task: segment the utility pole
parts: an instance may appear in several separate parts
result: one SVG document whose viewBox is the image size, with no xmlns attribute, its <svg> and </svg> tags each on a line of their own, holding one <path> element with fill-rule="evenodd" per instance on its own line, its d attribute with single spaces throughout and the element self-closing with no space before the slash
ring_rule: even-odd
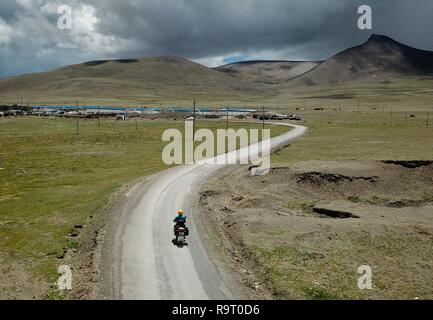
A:
<svg viewBox="0 0 433 320">
<path fill-rule="evenodd" d="M 76 104 L 76 113 L 77 111 L 76 118 L 76 134 L 79 135 L 79 102 L 77 97 Z"/>
<path fill-rule="evenodd" d="M 229 114 L 228 105 L 226 108 L 226 130 L 228 130 L 229 124 Z"/>
<path fill-rule="evenodd" d="M 193 107 L 193 142 L 195 139 L 195 135 L 196 119 L 196 99 L 194 96 Z"/>
<path fill-rule="evenodd" d="M 262 119 L 263 131 L 265 128 L 265 108 L 266 107 L 262 106 Z"/>
<path fill-rule="evenodd" d="M 98 127 L 100 128 L 101 127 L 100 116 L 100 108 L 98 105 Z"/>
<path fill-rule="evenodd" d="M 137 118 L 138 117 L 136 113 L 135 118 L 135 123 L 136 133 L 138 131 L 138 127 Z"/>
</svg>

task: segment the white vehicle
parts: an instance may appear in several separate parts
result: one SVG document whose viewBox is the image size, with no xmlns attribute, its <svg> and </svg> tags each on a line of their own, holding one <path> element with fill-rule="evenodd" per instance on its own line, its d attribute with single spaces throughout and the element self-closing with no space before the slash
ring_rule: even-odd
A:
<svg viewBox="0 0 433 320">
<path fill-rule="evenodd" d="M 3 117 L 4 115 L 4 113 L 2 112 L 0 112 L 0 117 Z"/>
<path fill-rule="evenodd" d="M 125 121 L 127 118 L 126 114 L 124 113 L 120 113 L 116 115 L 116 120 L 121 121 Z"/>
<path fill-rule="evenodd" d="M 64 116 L 69 117 L 75 117 L 80 115 L 81 114 L 77 111 L 69 111 L 65 114 L 64 115 Z"/>
<path fill-rule="evenodd" d="M 290 115 L 288 118 L 289 120 L 293 120 L 298 121 L 302 120 L 302 116 L 298 114 L 292 114 L 294 115 Z"/>
<path fill-rule="evenodd" d="M 274 114 L 276 115 L 272 115 L 271 118 L 273 120 L 283 120 L 288 119 L 288 116 L 287 115 L 279 114 Z"/>
</svg>

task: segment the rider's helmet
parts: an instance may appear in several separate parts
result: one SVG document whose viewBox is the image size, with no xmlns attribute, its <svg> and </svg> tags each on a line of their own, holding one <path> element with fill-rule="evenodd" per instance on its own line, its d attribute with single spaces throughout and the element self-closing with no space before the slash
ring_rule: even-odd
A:
<svg viewBox="0 0 433 320">
<path fill-rule="evenodd" d="M 178 210 L 178 212 L 177 212 L 179 216 L 181 216 L 185 213 L 184 212 L 183 210 Z"/>
</svg>

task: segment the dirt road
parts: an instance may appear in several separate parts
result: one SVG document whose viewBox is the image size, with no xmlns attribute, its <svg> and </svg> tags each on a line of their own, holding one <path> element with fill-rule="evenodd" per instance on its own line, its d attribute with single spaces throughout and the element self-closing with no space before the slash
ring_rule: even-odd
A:
<svg viewBox="0 0 433 320">
<path fill-rule="evenodd" d="M 143 299 L 147 300 L 160 299 L 227 299 L 238 298 L 224 281 L 217 266 L 208 253 L 196 224 L 195 217 L 199 213 L 192 210 L 191 202 L 200 184 L 224 165 L 199 164 L 179 166 L 163 172 L 138 185 L 129 191 L 119 219 L 119 224 L 110 236 L 111 240 L 103 249 L 103 256 L 110 256 L 111 265 L 104 267 L 107 281 L 104 285 L 108 290 L 107 298 L 122 299 Z M 172 244 L 172 221 L 178 208 L 183 208 L 187 215 L 191 233 L 188 242 L 189 246 L 181 249 Z M 305 127 L 280 123 L 280 125 L 292 126 L 293 130 L 277 137 L 272 138 L 269 147 L 274 149 L 291 141 L 305 134 L 307 130 Z M 231 152 L 227 156 L 242 159 L 248 156 L 248 146 Z"/>
</svg>

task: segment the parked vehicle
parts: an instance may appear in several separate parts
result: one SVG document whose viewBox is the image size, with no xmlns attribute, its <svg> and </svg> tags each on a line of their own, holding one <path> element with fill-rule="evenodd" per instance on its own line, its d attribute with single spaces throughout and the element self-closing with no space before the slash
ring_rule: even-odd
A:
<svg viewBox="0 0 433 320">
<path fill-rule="evenodd" d="M 288 116 L 287 115 L 279 114 L 275 114 L 271 116 L 271 119 L 274 120 L 284 120 L 288 118 Z"/>
<path fill-rule="evenodd" d="M 27 114 L 27 112 L 23 110 L 17 110 L 16 112 L 16 116 L 26 116 Z"/>
<path fill-rule="evenodd" d="M 8 110 L 4 112 L 4 116 L 6 117 L 17 116 L 17 111 L 15 110 Z"/>
<path fill-rule="evenodd" d="M 127 117 L 126 118 L 126 114 L 122 113 L 120 113 L 116 115 L 116 120 L 119 121 L 125 121 Z"/>
<path fill-rule="evenodd" d="M 302 116 L 298 114 L 295 114 L 291 115 L 287 118 L 290 120 L 300 121 L 302 120 Z"/>
</svg>

